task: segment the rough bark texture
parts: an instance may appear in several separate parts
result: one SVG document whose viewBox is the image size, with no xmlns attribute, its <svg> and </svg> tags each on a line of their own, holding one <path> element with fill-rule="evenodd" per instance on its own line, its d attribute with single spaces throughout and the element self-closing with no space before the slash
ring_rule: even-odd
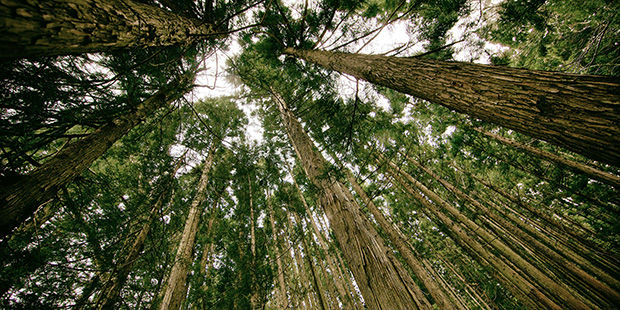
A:
<svg viewBox="0 0 620 310">
<path fill-rule="evenodd" d="M 332 277 L 339 295 L 340 295 L 343 309 L 359 309 L 363 307 L 356 302 L 358 299 L 355 292 L 347 288 L 345 284 L 350 284 L 348 274 L 343 273 L 341 268 L 337 263 L 337 258 L 334 258 L 334 254 L 330 252 L 329 247 L 325 238 L 325 237 L 319 228 L 315 220 L 311 210 L 305 198 L 301 189 L 293 177 L 293 182 L 301 200 L 312 228 L 321 248 L 325 253 L 327 264 L 332 273 Z M 292 171 L 289 166 L 289 171 L 290 175 L 294 175 Z"/>
<path fill-rule="evenodd" d="M 563 274 L 570 275 L 575 281 L 564 283 L 576 289 L 579 288 L 574 286 L 579 282 L 584 282 L 587 286 L 587 291 L 603 294 L 607 300 L 600 307 L 607 308 L 612 305 L 620 303 L 620 294 L 610 287 L 586 272 L 575 264 L 562 256 L 562 252 L 555 249 L 555 245 L 548 246 L 540 242 L 546 237 L 542 234 L 536 238 L 523 231 L 514 224 L 491 210 L 481 203 L 454 186 L 450 183 L 442 179 L 432 171 L 415 160 L 407 156 L 408 161 L 423 170 L 432 177 L 439 182 L 448 190 L 461 199 L 468 202 L 486 217 L 489 217 L 516 238 L 523 242 L 526 247 L 537 251 L 539 255 L 558 265 Z M 605 274 L 605 279 L 611 279 L 614 284 L 618 282 Z M 514 243 L 508 245 L 514 245 Z"/>
<path fill-rule="evenodd" d="M 367 307 L 371 309 L 414 309 L 419 308 L 427 309 L 431 306 L 424 300 L 418 300 L 416 294 L 411 289 L 415 284 L 410 276 L 383 241 L 368 219 L 361 211 L 350 191 L 341 183 L 323 175 L 326 167 L 326 161 L 313 147 L 312 142 L 280 96 L 274 93 L 274 99 L 280 111 L 284 125 L 298 157 L 308 177 L 321 191 L 320 202 L 324 209 L 337 240 L 351 269 L 362 294 Z"/>
<path fill-rule="evenodd" d="M 24 1 L 0 0 L 0 58 L 18 58 L 38 56 L 64 55 L 68 54 L 109 51 L 118 49 L 137 48 L 183 44 L 191 44 L 198 38 L 209 36 L 215 37 L 217 32 L 211 24 L 195 22 L 189 19 L 159 8 L 130 0 L 38 0 Z"/>
<path fill-rule="evenodd" d="M 539 300 L 546 303 L 550 307 L 558 305 L 556 303 L 562 304 L 564 308 L 575 309 L 590 309 L 589 301 L 585 301 L 576 296 L 568 289 L 560 283 L 558 283 L 545 274 L 538 268 L 530 263 L 511 249 L 495 235 L 494 235 L 465 216 L 459 211 L 451 205 L 446 202 L 437 195 L 407 173 L 403 171 L 395 164 L 390 161 L 387 163 L 391 171 L 396 171 L 408 180 L 410 184 L 414 186 L 424 194 L 424 196 L 428 197 L 436 204 L 431 204 L 436 216 L 441 217 L 443 222 L 448 219 L 447 214 L 454 216 L 457 220 L 485 241 L 489 245 L 500 253 L 507 260 L 513 264 L 517 270 L 538 283 L 542 289 L 540 292 Z M 459 225 L 447 225 L 455 228 Z M 551 302 L 552 298 L 556 302 Z"/>
<path fill-rule="evenodd" d="M 620 177 L 597 169 L 582 163 L 577 162 L 560 156 L 550 152 L 522 143 L 506 138 L 494 133 L 481 130 L 476 128 L 475 130 L 488 137 L 495 139 L 503 144 L 523 150 L 528 152 L 543 159 L 567 166 L 588 176 L 593 179 L 601 181 L 620 189 Z"/>
<path fill-rule="evenodd" d="M 0 238 L 5 236 L 36 212 L 39 206 L 53 198 L 59 189 L 79 175 L 86 169 L 110 147 L 119 139 L 159 108 L 167 105 L 179 97 L 181 93 L 175 86 L 184 84 L 174 83 L 169 87 L 156 93 L 139 105 L 130 113 L 121 117 L 116 120 L 101 127 L 88 136 L 69 144 L 41 166 L 26 174 L 17 178 L 0 189 Z"/>
<path fill-rule="evenodd" d="M 185 299 L 187 291 L 186 280 L 192 261 L 194 244 L 202 212 L 199 207 L 205 199 L 209 173 L 212 167 L 216 143 L 212 142 L 207 158 L 205 159 L 204 166 L 198 185 L 197 192 L 191 204 L 174 262 L 169 275 L 163 297 L 158 309 L 165 310 L 176 310 L 180 308 Z"/>
<path fill-rule="evenodd" d="M 396 248 L 412 271 L 427 289 L 435 301 L 439 309 L 456 309 L 461 305 L 451 301 L 437 283 L 425 269 L 413 252 L 410 246 L 400 231 L 387 219 L 362 188 L 348 168 L 344 167 L 338 163 L 344 170 L 345 175 L 347 179 L 352 186 L 354 190 L 362 199 L 380 226 L 385 232 L 395 248 Z M 419 298 L 425 298 L 424 293 L 418 292 Z M 334 156 L 335 161 L 339 159 Z"/>
<path fill-rule="evenodd" d="M 435 103 L 443 105 L 458 112 L 467 114 L 485 121 L 503 126 L 565 148 L 593 159 L 613 165 L 620 163 L 620 78 L 616 77 L 568 74 L 520 69 L 459 62 L 445 62 L 433 60 L 305 50 L 287 48 L 283 53 L 307 60 L 325 67 Z"/>
<path fill-rule="evenodd" d="M 155 217 L 160 211 L 168 197 L 168 189 L 173 178 L 183 162 L 184 156 L 178 162 L 172 173 L 165 176 L 168 178 L 162 186 L 162 191 L 159 195 L 156 202 L 151 209 L 140 231 L 134 240 L 128 252 L 123 260 L 119 262 L 109 280 L 104 283 L 94 309 L 103 310 L 109 310 L 114 309 L 121 291 L 133 266 L 133 264 L 140 256 L 152 224 Z"/>
</svg>

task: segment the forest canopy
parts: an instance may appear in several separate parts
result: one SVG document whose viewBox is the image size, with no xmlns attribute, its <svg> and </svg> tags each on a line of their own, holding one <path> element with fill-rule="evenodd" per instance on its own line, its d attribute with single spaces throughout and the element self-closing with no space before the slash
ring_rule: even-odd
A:
<svg viewBox="0 0 620 310">
<path fill-rule="evenodd" d="M 193 0 L 21 0 L 0 2 L 0 309 L 16 309 L 615 309 L 620 303 L 620 31 L 620 4 L 612 0 L 497 0 Z"/>
</svg>

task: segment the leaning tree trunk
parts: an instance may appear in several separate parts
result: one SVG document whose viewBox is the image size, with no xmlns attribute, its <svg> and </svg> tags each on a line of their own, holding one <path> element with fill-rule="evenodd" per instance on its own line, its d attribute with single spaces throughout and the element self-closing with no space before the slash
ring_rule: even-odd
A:
<svg viewBox="0 0 620 310">
<path fill-rule="evenodd" d="M 170 185 L 176 173 L 184 160 L 185 155 L 178 160 L 172 172 L 164 177 L 167 179 L 162 183 L 158 197 L 147 217 L 140 231 L 134 240 L 131 247 L 123 260 L 118 263 L 114 271 L 108 280 L 104 284 L 100 292 L 94 308 L 100 310 L 109 310 L 114 309 L 122 288 L 127 280 L 128 276 L 132 269 L 134 263 L 140 256 L 153 222 L 156 216 L 161 210 L 168 198 L 170 191 Z"/>
<path fill-rule="evenodd" d="M 467 201 L 471 205 L 475 207 L 475 212 L 479 212 L 485 216 L 490 218 L 497 223 L 500 227 L 525 244 L 527 248 L 536 250 L 540 257 L 556 264 L 561 270 L 560 275 L 568 275 L 573 279 L 563 282 L 577 291 L 581 282 L 586 283 L 587 287 L 587 291 L 604 295 L 606 299 L 605 304 L 601 305 L 604 308 L 620 303 L 620 294 L 609 285 L 600 281 L 600 277 L 614 284 L 618 285 L 618 281 L 603 273 L 596 273 L 599 279 L 586 272 L 574 263 L 562 256 L 563 252 L 556 249 L 554 244 L 546 245 L 542 242 L 547 237 L 543 234 L 533 236 L 522 230 L 514 224 L 488 208 L 480 202 L 454 186 L 417 161 L 404 154 L 408 162 L 413 164 L 424 171 L 434 179 L 441 183 L 446 189 L 454 194 L 463 201 Z M 516 242 L 512 242 L 508 245 L 514 246 Z M 587 260 L 582 263 L 590 265 Z"/>
<path fill-rule="evenodd" d="M 529 277 L 538 283 L 542 289 L 541 292 L 544 296 L 539 300 L 547 302 L 554 298 L 566 306 L 563 308 L 582 309 L 589 309 L 591 305 L 588 305 L 578 296 L 565 287 L 560 283 L 556 282 L 522 257 L 486 229 L 480 226 L 466 216 L 453 206 L 444 200 L 391 161 L 386 161 L 387 165 L 390 172 L 394 174 L 398 173 L 407 180 L 427 197 L 434 202 L 432 211 L 434 210 L 436 216 L 441 216 L 442 220 L 449 227 L 454 231 L 457 226 L 463 225 L 472 231 L 472 233 L 481 237 L 487 245 L 496 250 L 508 261 L 513 264 L 518 272 Z M 447 214 L 454 216 L 461 224 L 454 226 L 449 225 Z M 557 305 L 554 303 L 546 304 L 551 308 Z M 379 159 L 386 160 L 381 154 L 377 154 Z"/>
<path fill-rule="evenodd" d="M 177 251 L 174 262 L 167 280 L 163 298 L 159 306 L 160 310 L 176 310 L 180 308 L 185 299 L 187 291 L 186 281 L 192 261 L 195 239 L 202 212 L 199 207 L 205 199 L 209 173 L 213 163 L 214 155 L 216 148 L 216 142 L 213 141 L 207 157 L 204 162 L 203 170 L 199 181 L 196 195 L 193 199 Z"/>
<path fill-rule="evenodd" d="M 132 0 L 35 0 L 31 1 L 0 1 L 0 59 L 73 54 L 78 53 L 105 52 L 119 49 L 140 48 L 186 44 L 190 44 L 200 37 L 220 36 L 212 24 L 192 20 L 157 7 Z"/>
<path fill-rule="evenodd" d="M 538 148 L 503 137 L 495 133 L 489 132 L 475 127 L 474 130 L 486 136 L 496 140 L 503 144 L 523 150 L 540 158 L 563 165 L 586 175 L 590 178 L 606 183 L 613 186 L 620 191 L 620 176 L 614 175 L 600 170 L 582 163 L 577 162 Z"/>
<path fill-rule="evenodd" d="M 79 175 L 110 148 L 116 141 L 122 137 L 134 127 L 143 121 L 156 110 L 167 105 L 185 93 L 188 89 L 184 88 L 190 75 L 185 75 L 182 81 L 178 81 L 159 91 L 136 107 L 133 111 L 99 128 L 89 135 L 68 145 L 41 166 L 3 186 L 0 190 L 0 238 L 4 237 L 37 211 L 40 205 L 52 199 L 60 188 L 65 185 Z"/>
<path fill-rule="evenodd" d="M 460 305 L 456 302 L 451 301 L 439 285 L 424 268 L 422 262 L 416 257 L 407 241 L 401 232 L 395 227 L 393 223 L 384 216 L 383 213 L 373 202 L 348 168 L 343 166 L 339 159 L 334 154 L 330 154 L 343 171 L 347 179 L 352 186 L 354 190 L 366 205 L 373 216 L 379 225 L 384 231 L 393 245 L 398 251 L 416 276 L 427 289 L 433 298 L 438 308 L 443 309 L 458 309 Z"/>
<path fill-rule="evenodd" d="M 329 219 L 331 227 L 355 278 L 368 309 L 413 309 L 418 308 L 429 309 L 430 305 L 425 296 L 418 296 L 412 288 L 416 285 L 413 280 L 381 238 L 368 219 L 361 211 L 350 191 L 341 183 L 333 178 L 323 176 L 328 164 L 318 151 L 313 148 L 313 144 L 280 95 L 274 92 L 273 97 L 279 109 L 286 131 L 306 174 L 311 181 L 320 191 L 320 201 Z"/>
<path fill-rule="evenodd" d="M 502 67 L 460 62 L 448 62 L 424 59 L 355 54 L 286 48 L 283 53 L 307 60 L 333 70 L 349 74 L 355 77 L 436 103 L 485 121 L 503 126 L 565 148 L 593 159 L 613 165 L 620 164 L 620 77 L 580 75 Z"/>
</svg>

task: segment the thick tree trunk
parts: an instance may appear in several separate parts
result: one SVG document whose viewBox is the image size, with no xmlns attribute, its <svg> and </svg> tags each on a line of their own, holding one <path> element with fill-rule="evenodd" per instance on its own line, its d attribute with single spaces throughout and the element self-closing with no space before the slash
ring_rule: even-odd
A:
<svg viewBox="0 0 620 310">
<path fill-rule="evenodd" d="M 486 136 L 494 139 L 506 145 L 520 149 L 528 152 L 543 159 L 567 166 L 588 176 L 593 179 L 609 184 L 620 190 L 620 177 L 597 169 L 582 163 L 577 162 L 538 148 L 512 140 L 491 132 L 484 131 L 477 128 L 473 129 Z"/>
<path fill-rule="evenodd" d="M 140 231 L 134 240 L 127 254 L 123 260 L 119 262 L 111 276 L 104 284 L 100 292 L 94 309 L 103 310 L 107 310 L 114 309 L 122 288 L 126 281 L 128 276 L 132 269 L 134 263 L 140 256 L 154 219 L 169 198 L 168 197 L 170 183 L 184 160 L 184 155 L 177 163 L 172 173 L 166 176 L 168 178 L 162 185 L 161 192 L 146 219 Z"/>
<path fill-rule="evenodd" d="M 207 157 L 204 162 L 203 170 L 198 185 L 196 195 L 191 204 L 174 262 L 167 280 L 164 294 L 158 309 L 165 310 L 175 310 L 179 309 L 185 300 L 187 289 L 187 285 L 186 281 L 192 261 L 194 244 L 202 212 L 200 207 L 206 196 L 206 192 L 209 174 L 213 163 L 214 156 L 216 149 L 216 142 L 214 141 L 211 146 Z"/>
<path fill-rule="evenodd" d="M 286 48 L 284 54 L 291 55 L 352 76 L 442 105 L 454 110 L 531 136 L 565 148 L 593 159 L 613 165 L 620 163 L 620 77 L 579 75 L 501 67 L 460 62 L 445 62 L 433 60 L 343 53 Z"/>
<path fill-rule="evenodd" d="M 355 291 L 345 284 L 351 284 L 350 278 L 347 273 L 343 272 L 341 266 L 337 264 L 337 259 L 334 254 L 330 252 L 327 242 L 323 233 L 319 228 L 315 220 L 311 210 L 305 198 L 301 189 L 295 179 L 293 177 L 293 183 L 301 200 L 314 233 L 318 241 L 319 245 L 324 252 L 328 266 L 332 273 L 332 277 L 337 290 L 341 298 L 342 308 L 347 309 L 359 309 L 362 307 L 356 302 L 358 299 Z M 287 162 L 287 164 L 290 175 L 293 176 L 293 172 Z"/>
<path fill-rule="evenodd" d="M 65 185 L 79 175 L 86 169 L 110 147 L 134 127 L 144 120 L 156 110 L 169 104 L 185 92 L 178 89 L 179 85 L 185 88 L 185 84 L 177 81 L 165 89 L 156 93 L 135 108 L 132 112 L 120 117 L 116 120 L 101 127 L 86 137 L 69 144 L 41 166 L 26 174 L 17 178 L 11 183 L 6 182 L 0 190 L 0 238 L 4 237 L 37 211 L 40 205 L 52 199 L 60 188 Z"/>
<path fill-rule="evenodd" d="M 320 201 L 328 217 L 335 236 L 352 271 L 362 294 L 367 307 L 371 309 L 400 309 L 431 308 L 427 301 L 419 299 L 411 288 L 416 285 L 412 279 L 378 234 L 366 216 L 362 214 L 360 209 L 350 191 L 342 184 L 333 178 L 324 176 L 327 167 L 327 163 L 320 153 L 313 148 L 313 144 L 299 123 L 280 96 L 274 92 L 273 97 L 280 111 L 284 126 L 300 161 L 308 177 L 320 191 Z"/>
<path fill-rule="evenodd" d="M 157 7 L 130 0 L 34 0 L 32 1 L 0 1 L 0 58 L 16 58 L 73 54 L 78 53 L 105 52 L 119 49 L 140 48 L 186 44 L 191 44 L 201 37 L 218 35 L 212 24 L 191 20 Z"/>
<path fill-rule="evenodd" d="M 343 169 L 346 177 L 356 193 L 360 196 L 381 228 L 383 228 L 389 239 L 416 276 L 423 284 L 427 289 L 435 301 L 439 309 L 456 309 L 461 305 L 456 302 L 451 301 L 439 285 L 424 268 L 424 267 L 413 252 L 410 246 L 400 231 L 387 219 L 362 188 L 348 168 L 344 167 L 336 156 L 332 155 L 337 164 Z M 425 296 L 420 291 L 421 296 Z"/>
</svg>

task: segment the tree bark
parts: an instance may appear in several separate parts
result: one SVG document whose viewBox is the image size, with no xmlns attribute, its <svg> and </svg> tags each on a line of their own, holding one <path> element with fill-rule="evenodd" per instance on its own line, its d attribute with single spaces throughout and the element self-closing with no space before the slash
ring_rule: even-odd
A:
<svg viewBox="0 0 620 310">
<path fill-rule="evenodd" d="M 284 309 L 288 308 L 288 298 L 284 276 L 284 271 L 281 257 L 281 253 L 279 241 L 279 235 L 276 229 L 274 212 L 269 193 L 267 193 L 268 207 L 269 215 L 270 219 L 270 223 L 272 230 L 274 245 L 274 249 L 277 267 L 277 273 L 278 287 L 276 295 L 276 298 L 279 309 Z"/>
<path fill-rule="evenodd" d="M 140 256 L 152 224 L 155 217 L 160 211 L 168 197 L 170 184 L 184 159 L 184 156 L 178 160 L 178 161 L 171 174 L 166 176 L 167 180 L 162 185 L 161 191 L 155 203 L 151 209 L 140 231 L 134 240 L 132 245 L 124 259 L 119 262 L 111 276 L 104 284 L 100 292 L 95 305 L 95 309 L 102 310 L 109 310 L 114 309 L 123 286 L 127 280 L 127 278 L 132 269 L 134 263 Z"/>
<path fill-rule="evenodd" d="M 460 305 L 456 302 L 451 301 L 439 285 L 424 268 L 424 267 L 413 252 L 410 246 L 402 234 L 383 214 L 366 193 L 348 168 L 344 167 L 336 156 L 332 155 L 337 164 L 343 169 L 346 177 L 356 193 L 360 196 L 376 220 L 383 229 L 394 246 L 398 251 L 416 276 L 420 280 L 430 293 L 437 305 L 438 309 L 458 309 Z M 423 292 L 419 292 L 420 295 L 424 298 Z"/>
<path fill-rule="evenodd" d="M 130 113 L 120 117 L 114 121 L 99 128 L 94 132 L 87 136 L 66 146 L 52 158 L 27 174 L 16 178 L 10 183 L 6 183 L 0 190 L 0 238 L 4 237 L 36 212 L 40 205 L 52 199 L 60 188 L 71 181 L 85 170 L 98 158 L 102 155 L 118 140 L 138 124 L 143 121 L 156 110 L 167 105 L 185 93 L 189 89 L 177 89 L 185 86 L 189 76 L 183 76 L 184 82 L 177 81 L 157 92 L 138 106 Z"/>
<path fill-rule="evenodd" d="M 213 25 L 189 19 L 160 8 L 131 0 L 51 0 L 15 1 L 3 0 L 0 4 L 0 59 L 61 55 L 81 53 L 106 52 L 121 49 L 140 48 L 186 44 L 191 44 L 201 37 L 221 37 L 224 33 L 218 34 Z"/>
<path fill-rule="evenodd" d="M 469 250 L 481 265 L 491 267 L 497 272 L 493 274 L 499 282 L 507 288 L 511 290 L 518 300 L 532 309 L 542 308 L 559 310 L 563 309 L 542 293 L 539 288 L 533 284 L 516 271 L 509 264 L 492 253 L 482 244 L 476 239 L 468 233 L 457 223 L 453 221 L 439 210 L 440 209 L 415 190 L 400 177 L 399 173 L 392 169 L 389 169 L 389 174 L 403 189 L 406 192 L 419 202 L 432 214 L 448 227 L 453 234 L 454 241 L 460 245 L 464 250 Z"/>
<path fill-rule="evenodd" d="M 394 256 L 391 249 L 387 247 L 366 216 L 362 214 L 360 209 L 351 193 L 343 184 L 331 177 L 325 177 L 323 173 L 327 167 L 325 159 L 313 148 L 313 144 L 282 98 L 274 91 L 273 98 L 279 109 L 284 126 L 307 176 L 320 191 L 320 201 L 329 219 L 331 226 L 363 296 L 367 307 L 371 309 L 400 309 L 431 308 L 426 300 L 419 300 L 412 288 L 415 284 L 407 272 Z"/>
<path fill-rule="evenodd" d="M 417 161 L 405 155 L 408 161 L 424 171 L 434 179 L 438 181 L 448 190 L 461 199 L 468 202 L 476 208 L 476 212 L 480 212 L 494 221 L 500 226 L 522 242 L 529 248 L 537 250 L 541 255 L 557 265 L 562 270 L 562 274 L 568 274 L 580 281 L 587 283 L 589 291 L 600 293 L 607 298 L 605 307 L 620 303 L 620 294 L 609 286 L 594 277 L 569 260 L 562 256 L 558 250 L 544 244 L 540 241 L 547 239 L 544 235 L 536 236 L 532 236 L 527 233 L 491 210 L 475 199 L 441 178 L 428 168 L 422 165 Z M 618 281 L 604 274 L 597 273 L 598 276 L 609 281 L 618 286 Z M 577 282 L 564 282 L 570 286 Z M 589 262 L 581 260 L 584 264 L 588 264 Z"/>
<path fill-rule="evenodd" d="M 387 164 L 390 171 L 397 172 L 404 177 L 427 197 L 428 197 L 442 208 L 440 209 L 432 204 L 436 216 L 438 215 L 447 220 L 446 213 L 448 213 L 455 217 L 458 221 L 467 227 L 474 233 L 482 238 L 486 243 L 494 248 L 498 251 L 509 261 L 514 264 L 518 271 L 530 277 L 540 285 L 543 289 L 537 297 L 551 307 L 557 307 L 556 303 L 550 301 L 552 297 L 567 307 L 574 309 L 590 309 L 590 305 L 586 305 L 584 301 L 577 297 L 565 287 L 551 279 L 536 267 L 527 261 L 485 229 L 468 218 L 451 205 L 446 202 L 437 195 L 392 162 L 388 160 Z M 445 225 L 455 227 L 460 225 Z M 385 160 L 381 154 L 377 155 Z"/>
<path fill-rule="evenodd" d="M 514 147 L 528 152 L 543 159 L 557 163 L 566 166 L 582 173 L 593 179 L 609 184 L 620 190 L 620 177 L 597 169 L 592 167 L 560 156 L 544 150 L 506 138 L 494 133 L 485 131 L 477 128 L 473 129 L 486 136 L 494 139 L 508 146 Z"/>
<path fill-rule="evenodd" d="M 165 310 L 176 310 L 180 308 L 185 299 L 187 291 L 187 286 L 186 281 L 191 265 L 196 234 L 202 213 L 200 207 L 206 196 L 206 191 L 209 175 L 213 162 L 217 142 L 213 141 L 210 147 L 209 153 L 204 162 L 203 170 L 199 181 L 196 195 L 191 204 L 174 262 L 167 280 L 164 294 L 158 309 Z"/>
<path fill-rule="evenodd" d="M 424 59 L 355 54 L 286 48 L 284 53 L 325 67 L 441 105 L 462 113 L 514 130 L 565 148 L 590 158 L 612 165 L 620 164 L 620 78 L 608 76 L 579 75 L 501 67 L 460 62 L 447 62 Z"/>
</svg>

